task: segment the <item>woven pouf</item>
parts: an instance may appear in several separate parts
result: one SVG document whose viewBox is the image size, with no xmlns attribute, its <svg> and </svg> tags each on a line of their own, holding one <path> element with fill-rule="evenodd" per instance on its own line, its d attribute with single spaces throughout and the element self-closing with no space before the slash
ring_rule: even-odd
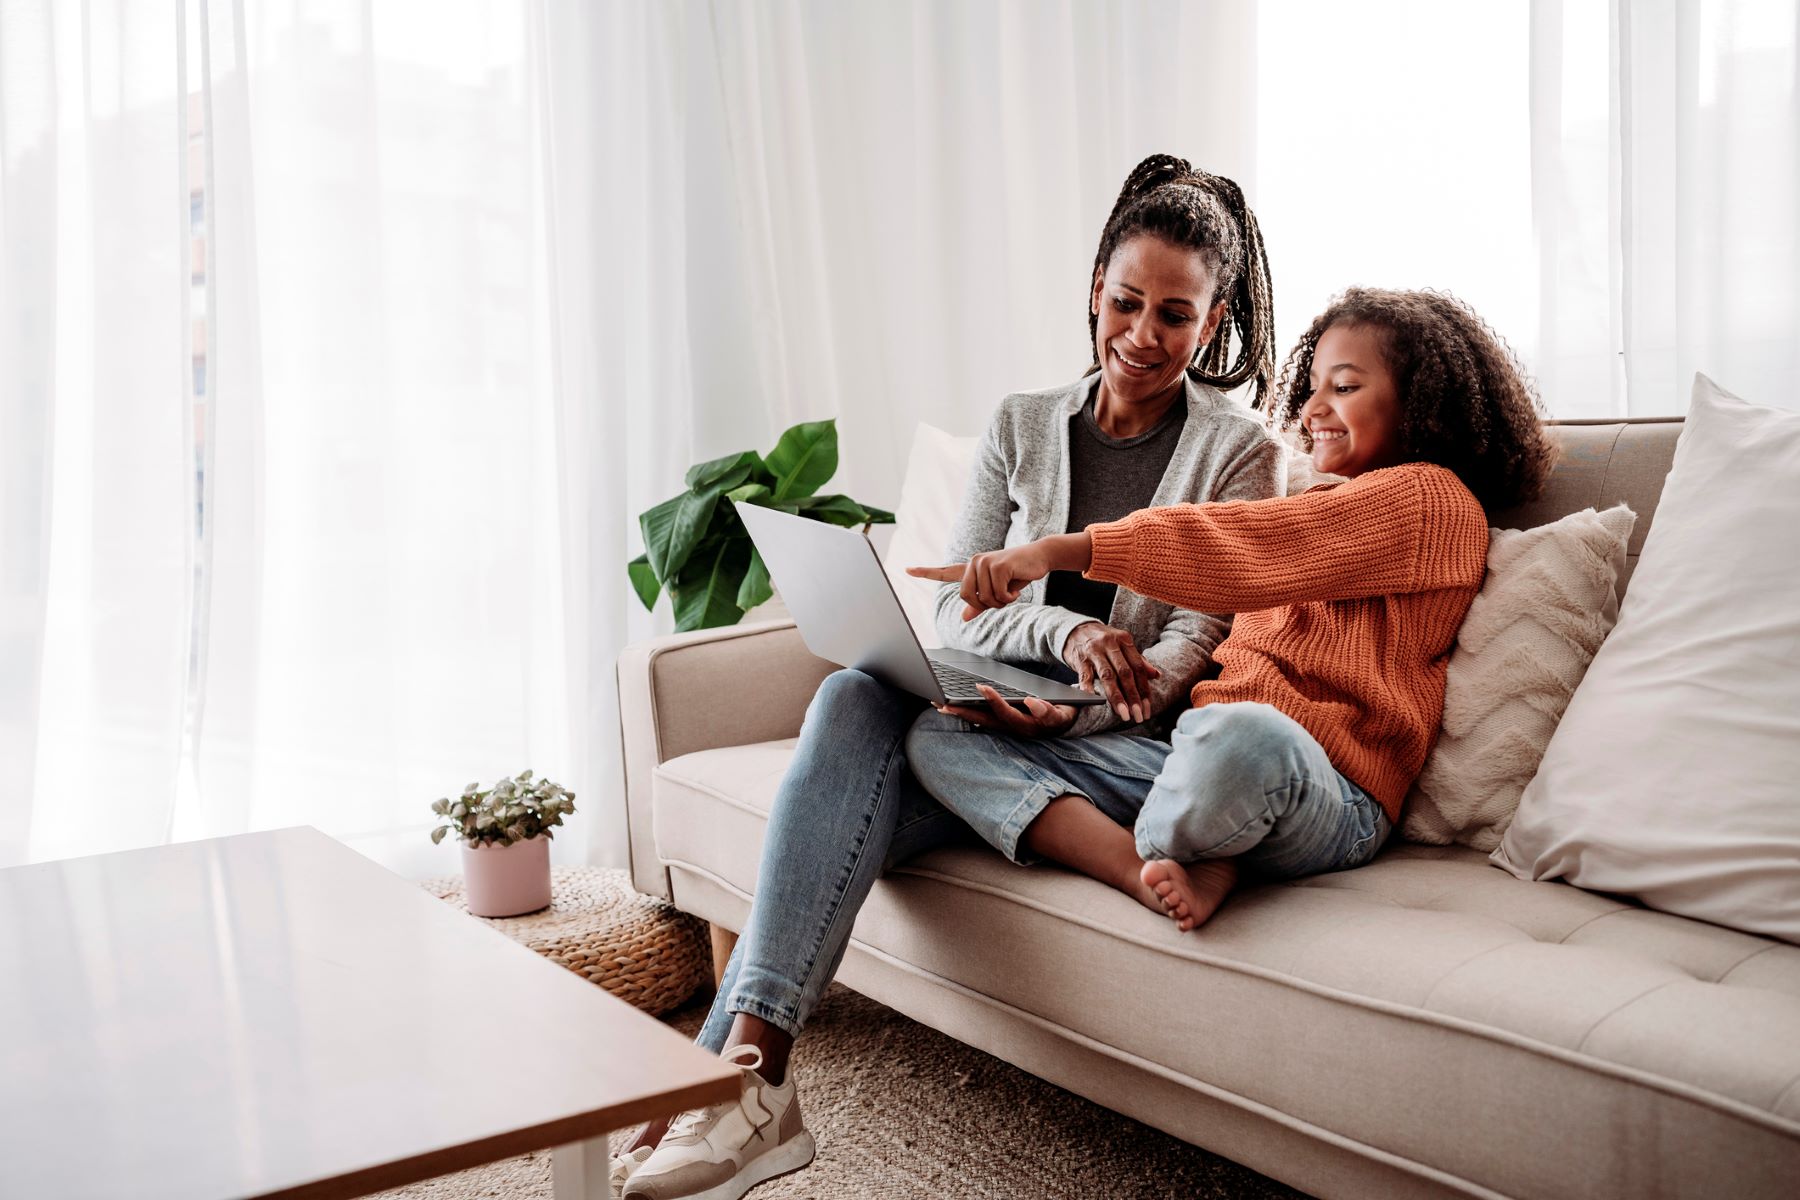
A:
<svg viewBox="0 0 1800 1200">
<path fill-rule="evenodd" d="M 681 1004 L 703 983 L 711 983 L 711 963 L 705 923 L 657 898 L 634 892 L 627 871 L 579 866 L 552 867 L 552 904 L 539 912 L 509 918 L 481 918 L 516 941 L 585 977 L 643 1011 L 656 1016 Z M 467 913 L 463 879 L 459 876 L 425 881 L 420 886 Z"/>
</svg>

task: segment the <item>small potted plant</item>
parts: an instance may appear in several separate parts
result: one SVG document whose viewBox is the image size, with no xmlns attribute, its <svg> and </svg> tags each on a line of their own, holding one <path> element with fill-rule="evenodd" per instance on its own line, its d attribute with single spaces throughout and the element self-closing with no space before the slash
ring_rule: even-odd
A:
<svg viewBox="0 0 1800 1200">
<path fill-rule="evenodd" d="M 467 785 L 458 799 L 440 798 L 430 808 L 444 821 L 430 832 L 434 845 L 453 833 L 461 839 L 466 901 L 471 914 L 483 917 L 515 916 L 545 908 L 551 903 L 551 881 L 548 851 L 553 827 L 563 825 L 563 816 L 574 811 L 575 794 L 546 779 L 535 780 L 530 769 L 513 778 L 504 778 L 484 792 L 476 782 Z"/>
</svg>

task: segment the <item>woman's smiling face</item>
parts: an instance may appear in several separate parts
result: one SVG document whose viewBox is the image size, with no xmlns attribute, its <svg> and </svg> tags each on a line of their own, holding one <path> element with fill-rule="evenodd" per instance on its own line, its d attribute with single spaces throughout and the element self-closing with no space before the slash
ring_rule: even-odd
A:
<svg viewBox="0 0 1800 1200">
<path fill-rule="evenodd" d="M 1213 305 L 1214 275 L 1200 251 L 1181 248 L 1154 235 L 1142 234 L 1122 242 L 1094 281 L 1091 304 L 1097 319 L 1095 348 L 1102 370 L 1102 386 L 1109 400 L 1131 405 L 1165 398 L 1181 385 L 1183 373 L 1199 348 L 1214 334 L 1224 312 L 1224 304 Z"/>
<path fill-rule="evenodd" d="M 1369 325 L 1332 325 L 1321 334 L 1314 348 L 1309 378 L 1310 394 L 1299 416 L 1311 443 L 1313 464 L 1320 472 L 1349 477 L 1404 461 L 1400 432 L 1401 409 L 1397 386 L 1387 362 L 1382 331 Z"/>
</svg>

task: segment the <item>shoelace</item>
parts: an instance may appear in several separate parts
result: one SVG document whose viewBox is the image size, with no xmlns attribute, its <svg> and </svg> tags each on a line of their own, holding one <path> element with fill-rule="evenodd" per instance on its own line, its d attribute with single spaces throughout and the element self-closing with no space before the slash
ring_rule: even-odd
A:
<svg viewBox="0 0 1800 1200">
<path fill-rule="evenodd" d="M 725 1108 L 737 1105 L 740 1101 L 732 1100 L 704 1108 L 689 1110 L 678 1114 L 672 1121 L 665 1140 L 695 1137 L 700 1126 L 708 1122 Z M 759 1048 L 749 1045 L 739 1045 L 725 1049 L 721 1056 L 726 1061 L 731 1062 L 743 1072 L 758 1070 L 763 1064 L 763 1056 Z"/>
</svg>

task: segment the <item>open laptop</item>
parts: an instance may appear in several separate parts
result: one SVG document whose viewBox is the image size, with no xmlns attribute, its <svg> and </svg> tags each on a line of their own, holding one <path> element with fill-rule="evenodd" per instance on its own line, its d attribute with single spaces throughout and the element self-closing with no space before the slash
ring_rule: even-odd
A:
<svg viewBox="0 0 1800 1200">
<path fill-rule="evenodd" d="M 980 706 L 988 702 L 975 688 L 985 682 L 1017 708 L 1028 695 L 1063 705 L 1083 706 L 1104 703 L 1103 697 L 969 651 L 922 648 L 868 538 L 860 532 L 750 504 L 735 507 L 809 648 L 817 656 L 861 671 L 937 704 Z"/>
</svg>

